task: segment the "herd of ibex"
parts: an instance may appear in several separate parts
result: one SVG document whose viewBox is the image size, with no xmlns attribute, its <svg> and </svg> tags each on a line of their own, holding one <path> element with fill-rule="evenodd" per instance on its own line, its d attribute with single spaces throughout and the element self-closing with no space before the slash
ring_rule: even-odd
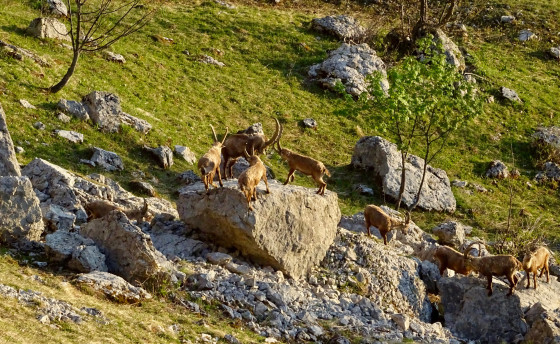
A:
<svg viewBox="0 0 560 344">
<path fill-rule="evenodd" d="M 249 134 L 241 132 L 228 136 L 227 128 L 222 142 L 218 141 L 213 127 L 211 126 L 214 137 L 214 143 L 207 153 L 198 160 L 198 168 L 201 174 L 207 193 L 210 185 L 216 187 L 213 181 L 216 173 L 221 187 L 223 185 L 221 179 L 220 166 L 223 162 L 225 180 L 233 177 L 232 168 L 238 158 L 245 157 L 251 166 L 241 174 L 238 179 L 239 188 L 246 198 L 248 203 L 248 209 L 253 210 L 250 202 L 257 199 L 256 187 L 262 179 L 266 184 L 266 193 L 270 193 L 266 175 L 266 168 L 258 156 L 266 152 L 267 148 L 276 145 L 277 150 L 282 159 L 288 163 L 290 171 L 284 185 L 293 180 L 295 170 L 311 176 L 319 186 L 317 194 L 324 195 L 327 185 L 322 178 L 324 174 L 331 175 L 322 162 L 312 158 L 281 147 L 280 140 L 283 130 L 282 126 L 276 118 L 276 130 L 270 141 L 262 134 Z"/>
</svg>

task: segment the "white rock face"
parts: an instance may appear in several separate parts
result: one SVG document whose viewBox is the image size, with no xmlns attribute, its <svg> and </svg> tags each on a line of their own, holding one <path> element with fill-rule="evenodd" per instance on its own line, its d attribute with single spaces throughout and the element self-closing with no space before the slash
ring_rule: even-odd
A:
<svg viewBox="0 0 560 344">
<path fill-rule="evenodd" d="M 11 136 L 8 130 L 5 113 L 0 103 L 0 176 L 21 176 L 21 173 L 18 161 L 17 162 L 16 154 Z"/>
<path fill-rule="evenodd" d="M 136 303 L 145 299 L 151 299 L 152 296 L 142 288 L 133 286 L 122 278 L 106 272 L 95 271 L 86 274 L 82 274 L 77 278 L 76 282 L 80 284 L 84 284 L 88 285 L 96 290 L 100 291 L 113 300 L 123 303 Z"/>
<path fill-rule="evenodd" d="M 0 180 L 0 242 L 9 245 L 24 245 L 31 241 L 38 241 L 44 230 L 44 225 L 42 220 L 41 211 L 39 204 L 39 200 L 35 194 L 31 182 L 27 177 L 13 176 L 2 176 Z"/>
<path fill-rule="evenodd" d="M 353 167 L 358 168 L 372 169 L 373 173 L 382 180 L 383 192 L 392 198 L 397 199 L 400 187 L 402 165 L 400 152 L 394 144 L 380 137 L 362 137 L 355 146 L 351 162 Z M 456 202 L 450 186 L 450 182 L 445 171 L 428 165 L 426 177 L 418 206 L 423 209 L 430 210 L 452 212 L 456 210 Z M 406 169 L 406 183 L 403 198 L 404 204 L 408 206 L 413 204 L 421 179 L 425 160 L 410 154 L 405 165 Z"/>
<path fill-rule="evenodd" d="M 341 82 L 345 87 L 346 92 L 354 96 L 358 96 L 367 90 L 368 85 L 366 81 L 366 77 L 375 72 L 380 72 L 383 76 L 381 83 L 384 90 L 388 90 L 389 85 L 386 79 L 386 68 L 384 63 L 368 45 L 364 43 L 359 45 L 351 45 L 344 43 L 337 49 L 330 52 L 328 58 L 320 64 L 313 65 L 310 69 L 308 73 L 311 78 L 315 79 L 324 86 L 330 89 L 335 89 L 337 83 Z"/>
<path fill-rule="evenodd" d="M 197 162 L 196 155 L 187 147 L 178 145 L 174 145 L 174 152 L 190 164 L 193 164 Z"/>
<path fill-rule="evenodd" d="M 340 15 L 338 16 L 329 16 L 322 18 L 316 18 L 312 20 L 312 28 L 317 31 L 329 34 L 343 41 L 358 40 L 364 37 L 366 32 L 365 28 L 358 24 L 358 22 L 354 18 L 344 15 Z"/>
<path fill-rule="evenodd" d="M 224 181 L 224 188 L 214 189 L 207 195 L 202 183 L 197 183 L 181 188 L 177 205 L 180 217 L 187 226 L 198 229 L 201 236 L 212 242 L 225 247 L 233 247 L 259 264 L 271 266 L 284 272 L 296 279 L 303 276 L 324 257 L 325 253 L 334 240 L 337 224 L 340 218 L 340 210 L 338 206 L 336 193 L 327 191 L 324 196 L 315 195 L 315 190 L 296 186 L 284 186 L 274 181 L 269 181 L 271 194 L 263 194 L 262 186 L 258 186 L 259 200 L 253 203 L 254 211 L 249 213 L 246 200 L 238 188 L 236 180 Z"/>
<path fill-rule="evenodd" d="M 45 38 L 56 39 L 66 41 L 70 41 L 70 39 L 66 26 L 55 18 L 47 17 L 49 18 L 37 18 L 32 21 L 29 26 L 27 30 L 29 34 L 35 37 L 43 39 Z"/>
</svg>

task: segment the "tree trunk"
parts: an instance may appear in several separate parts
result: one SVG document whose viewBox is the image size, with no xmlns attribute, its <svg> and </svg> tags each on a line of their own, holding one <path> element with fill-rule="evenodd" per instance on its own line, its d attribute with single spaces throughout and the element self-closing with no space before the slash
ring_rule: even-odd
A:
<svg viewBox="0 0 560 344">
<path fill-rule="evenodd" d="M 419 202 L 420 197 L 421 195 L 422 189 L 425 179 L 425 177 L 427 169 L 429 153 L 430 150 L 428 145 L 424 159 L 424 164 L 421 182 L 417 193 L 415 197 L 413 205 L 409 208 L 409 212 L 415 209 Z"/>
<path fill-rule="evenodd" d="M 401 182 L 400 186 L 398 199 L 396 203 L 396 210 L 399 211 L 401 202 L 402 202 L 402 198 L 404 193 L 406 180 L 406 173 L 405 164 L 408 153 L 403 151 L 401 151 L 401 161 L 402 165 L 401 176 Z"/>
<path fill-rule="evenodd" d="M 49 90 L 52 93 L 56 93 L 62 89 L 67 83 L 74 72 L 79 58 L 80 53 L 79 50 L 75 50 L 73 55 L 73 59 L 71 65 L 64 76 L 63 77 L 57 84 L 50 87 Z"/>
</svg>

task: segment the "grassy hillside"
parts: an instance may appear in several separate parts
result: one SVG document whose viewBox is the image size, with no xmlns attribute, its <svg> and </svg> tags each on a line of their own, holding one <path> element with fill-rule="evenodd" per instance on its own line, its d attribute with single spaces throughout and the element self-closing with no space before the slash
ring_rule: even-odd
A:
<svg viewBox="0 0 560 344">
<path fill-rule="evenodd" d="M 25 29 L 31 20 L 39 15 L 37 1 L 0 0 L 0 39 L 31 50 L 46 58 L 53 66 L 41 67 L 28 59 L 22 62 L 0 52 L 0 100 L 5 108 L 13 140 L 26 150 L 18 159 L 25 164 L 35 157 L 41 157 L 79 173 L 87 174 L 97 170 L 79 163 L 80 158 L 90 158 L 90 147 L 95 146 L 114 151 L 123 157 L 126 171 L 111 175 L 126 186 L 134 171 L 142 170 L 153 180 L 160 195 L 172 199 L 176 198 L 177 174 L 193 167 L 180 160 L 169 170 L 161 170 L 141 147 L 145 144 L 187 145 L 200 156 L 212 142 L 210 123 L 222 134 L 227 126 L 236 131 L 260 120 L 268 134 L 273 130 L 273 117 L 278 117 L 284 125 L 283 145 L 320 159 L 334 172 L 328 187 L 338 192 L 343 213 L 352 214 L 368 203 L 388 203 L 377 189 L 376 198 L 369 198 L 355 194 L 351 186 L 359 182 L 374 186 L 373 180 L 361 172 L 348 168 L 353 146 L 361 133 L 375 136 L 374 125 L 367 120 L 367 114 L 352 115 L 346 110 L 351 106 L 344 99 L 309 82 L 306 77 L 308 68 L 326 57 L 326 51 L 339 46 L 335 40 L 311 31 L 309 23 L 312 18 L 328 14 L 349 12 L 358 16 L 367 27 L 389 22 L 386 12 L 382 21 L 375 7 L 364 8 L 310 1 L 273 5 L 262 2 L 239 2 L 236 9 L 228 9 L 209 1 L 176 1 L 163 7 L 155 19 L 139 32 L 118 42 L 110 49 L 128 59 L 123 65 L 108 62 L 98 53 L 83 55 L 69 84 L 58 94 L 47 94 L 41 89 L 57 82 L 70 64 L 71 52 L 54 41 L 42 42 L 25 34 Z M 509 197 L 509 181 L 494 183 L 482 177 L 490 160 L 501 159 L 512 168 L 512 147 L 516 166 L 523 176 L 513 182 L 515 216 L 522 208 L 531 215 L 530 222 L 541 216 L 549 238 L 556 241 L 560 234 L 556 210 L 560 205 L 555 185 L 526 187 L 536 172 L 536 163 L 529 146 L 531 133 L 536 126 L 558 124 L 560 64 L 546 56 L 552 41 L 559 41 L 560 24 L 555 20 L 560 0 L 545 3 L 532 1 L 494 2 L 486 4 L 468 20 L 468 37 L 454 37 L 467 50 L 474 73 L 480 76 L 481 87 L 487 94 L 496 96 L 500 85 L 516 89 L 525 103 L 517 106 L 500 100 L 485 106 L 484 113 L 455 134 L 450 143 L 433 164 L 446 170 L 451 179 L 460 179 L 479 184 L 490 190 L 487 194 L 454 189 L 459 207 L 455 214 L 416 213 L 413 218 L 426 229 L 447 218 L 456 218 L 474 226 L 479 235 L 495 232 L 506 220 Z M 93 90 L 111 91 L 119 95 L 124 111 L 148 121 L 155 127 L 147 136 L 128 129 L 119 134 L 103 134 L 89 124 L 74 120 L 66 125 L 55 119 L 57 101 L 61 98 L 77 100 Z M 77 130 L 85 135 L 85 144 L 73 145 L 54 135 L 53 129 Z M 287 169 L 275 153 L 265 158 L 280 180 L 286 177 Z M 521 28 L 532 28 L 541 39 L 520 44 L 515 38 Z M 198 62 L 200 54 L 210 55 L 227 65 L 223 68 Z M 318 131 L 306 130 L 299 124 L 305 117 L 312 117 L 320 123 Z M 519 18 L 515 24 L 505 25 L 497 22 L 501 14 L 512 14 Z M 154 40 L 153 35 L 171 37 L 175 43 L 168 45 Z M 17 102 L 26 99 L 37 106 L 37 110 L 26 110 Z M 298 177 L 295 184 L 314 186 L 309 177 Z M 31 126 L 37 121 L 45 122 L 47 129 L 41 132 Z M 377 30 L 380 34 L 390 29 L 389 23 Z"/>
</svg>

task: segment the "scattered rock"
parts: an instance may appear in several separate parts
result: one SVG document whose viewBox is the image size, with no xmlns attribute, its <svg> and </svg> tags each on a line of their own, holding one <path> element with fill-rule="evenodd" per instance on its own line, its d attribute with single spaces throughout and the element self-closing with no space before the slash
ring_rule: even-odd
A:
<svg viewBox="0 0 560 344">
<path fill-rule="evenodd" d="M 531 328 L 524 337 L 524 341 L 528 343 L 558 343 L 560 340 L 560 326 L 558 321 L 560 318 L 560 308 L 553 311 L 546 311 L 539 302 L 526 312 L 526 318 Z M 532 317 L 532 321 L 528 320 Z"/>
<path fill-rule="evenodd" d="M 513 90 L 505 87 L 501 87 L 500 90 L 502 96 L 507 99 L 511 101 L 518 102 L 522 102 L 517 93 Z"/>
<path fill-rule="evenodd" d="M 43 122 L 38 121 L 33 124 L 33 127 L 38 130 L 45 130 L 46 128 L 45 124 L 41 123 Z"/>
<path fill-rule="evenodd" d="M 130 184 L 132 191 L 133 191 L 146 195 L 153 197 L 157 196 L 156 195 L 156 192 L 153 186 L 147 182 L 141 181 L 131 181 Z"/>
<path fill-rule="evenodd" d="M 142 147 L 148 151 L 152 153 L 158 159 L 160 166 L 166 169 L 172 166 L 173 164 L 173 153 L 169 147 L 165 146 L 160 146 L 156 148 L 151 148 L 147 146 Z"/>
<path fill-rule="evenodd" d="M 537 174 L 534 179 L 538 183 L 549 181 L 560 181 L 560 165 L 557 164 L 553 162 L 546 162 L 544 165 L 544 170 L 537 173 Z"/>
<path fill-rule="evenodd" d="M 460 188 L 464 188 L 469 185 L 467 181 L 455 180 L 451 182 L 451 185 Z"/>
<path fill-rule="evenodd" d="M 365 185 L 361 184 L 357 185 L 354 188 L 355 191 L 362 195 L 369 196 L 374 196 L 374 192 L 373 189 Z"/>
<path fill-rule="evenodd" d="M 499 160 L 496 160 L 492 161 L 487 170 L 485 174 L 486 178 L 492 178 L 503 179 L 508 178 L 509 174 L 507 166 L 502 162 Z"/>
<path fill-rule="evenodd" d="M 225 65 L 224 63 L 217 60 L 210 56 L 206 55 L 202 55 L 199 57 L 199 61 L 206 64 L 212 64 L 220 67 L 224 67 Z"/>
<path fill-rule="evenodd" d="M 15 148 L 15 152 L 16 154 L 20 154 L 24 152 L 25 151 L 23 147 L 19 146 L 16 146 Z"/>
<path fill-rule="evenodd" d="M 366 77 L 375 72 L 380 72 L 384 75 L 381 84 L 384 90 L 388 90 L 389 86 L 386 76 L 386 68 L 384 63 L 368 45 L 364 43 L 359 45 L 351 45 L 343 43 L 339 48 L 330 52 L 328 58 L 321 63 L 312 66 L 308 73 L 311 78 L 315 79 L 322 85 L 332 90 L 337 90 L 338 84 L 342 83 L 345 87 L 345 91 L 353 96 L 358 96 L 362 93 L 367 91 L 368 85 L 366 81 Z"/>
<path fill-rule="evenodd" d="M 515 19 L 515 17 L 510 15 L 503 15 L 505 16 L 501 16 L 500 21 L 500 22 L 505 23 L 510 23 L 514 21 Z"/>
<path fill-rule="evenodd" d="M 219 0 L 214 0 L 215 3 L 223 7 L 225 7 L 229 9 L 235 9 L 236 7 L 236 6 L 227 2 Z"/>
<path fill-rule="evenodd" d="M 337 16 L 329 16 L 322 18 L 314 18 L 311 23 L 314 30 L 331 35 L 345 42 L 354 41 L 359 41 L 363 39 L 366 32 L 365 28 L 358 24 L 357 20 L 351 17 L 344 15 Z"/>
<path fill-rule="evenodd" d="M 465 239 L 465 232 L 464 227 L 461 223 L 454 221 L 449 221 L 439 225 L 432 229 L 432 233 L 436 235 L 439 239 L 439 243 L 441 244 L 453 246 L 457 248 L 461 246 Z"/>
<path fill-rule="evenodd" d="M 62 0 L 47 0 L 48 7 L 51 14 L 66 17 L 68 16 L 68 10 L 66 6 Z"/>
<path fill-rule="evenodd" d="M 104 58 L 109 61 L 123 64 L 127 61 L 125 59 L 122 55 L 109 51 L 104 51 Z"/>
<path fill-rule="evenodd" d="M 37 18 L 32 21 L 27 29 L 27 31 L 31 36 L 43 39 L 47 38 L 52 39 L 56 39 L 66 41 L 70 41 L 67 29 L 65 25 L 56 19 L 51 17 L 45 18 Z"/>
<path fill-rule="evenodd" d="M 211 252 L 206 255 L 206 258 L 210 263 L 222 266 L 224 266 L 231 262 L 233 258 L 229 255 L 224 253 L 216 252 Z"/>
<path fill-rule="evenodd" d="M 72 253 L 71 259 L 68 263 L 68 267 L 73 270 L 84 273 L 95 271 L 105 272 L 109 270 L 105 262 L 106 258 L 104 254 L 100 251 L 98 247 L 94 245 L 80 245 L 75 247 Z"/>
<path fill-rule="evenodd" d="M 464 58 L 461 52 L 458 47 L 441 29 L 437 29 L 435 35 L 434 39 L 439 41 L 442 45 L 446 58 L 447 63 L 455 67 L 460 71 L 464 71 L 465 67 L 466 67 Z"/>
<path fill-rule="evenodd" d="M 560 163 L 560 127 L 553 126 L 549 127 L 538 127 L 533 135 L 532 134 L 533 141 L 531 144 L 536 151 L 540 158 L 546 158 L 547 161 L 551 161 L 553 162 Z"/>
<path fill-rule="evenodd" d="M 539 38 L 530 30 L 524 29 L 525 30 L 521 30 L 519 34 L 518 39 L 523 42 L 526 41 L 535 39 Z"/>
<path fill-rule="evenodd" d="M 102 271 L 107 271 L 107 267 L 105 263 L 105 257 L 94 244 L 93 240 L 85 238 L 74 232 L 69 232 L 60 230 L 46 236 L 45 246 L 45 250 L 50 262 L 60 264 L 65 264 L 71 269 L 79 272 Z"/>
<path fill-rule="evenodd" d="M 340 214 L 335 193 L 327 191 L 324 196 L 316 195 L 314 190 L 296 186 L 284 186 L 274 181 L 269 181 L 271 193 L 258 199 L 253 206 L 254 212 L 248 212 L 246 200 L 238 190 L 237 181 L 224 181 L 224 188 L 214 189 L 207 196 L 202 182 L 187 186 L 180 190 L 179 200 L 177 205 L 180 216 L 187 226 L 199 229 L 200 235 L 211 241 L 224 247 L 235 247 L 244 255 L 263 265 L 268 265 L 280 270 L 295 278 L 301 277 L 320 261 L 334 238 Z M 222 214 L 229 214 L 225 218 Z"/>
<path fill-rule="evenodd" d="M 28 178 L 19 176 L 0 176 L 0 215 L 0 242 L 7 245 L 25 246 L 31 241 L 38 241 L 43 233 L 44 229 L 39 201 Z"/>
<path fill-rule="evenodd" d="M 36 107 L 28 102 L 28 101 L 24 99 L 20 99 L 19 101 L 21 105 L 25 108 L 30 109 L 36 109 Z"/>
<path fill-rule="evenodd" d="M 258 122 L 253 124 L 247 128 L 243 130 L 241 130 L 237 132 L 238 134 L 259 135 L 264 135 L 264 133 L 262 123 Z"/>
<path fill-rule="evenodd" d="M 410 324 L 410 320 L 408 316 L 404 314 L 398 313 L 397 314 L 393 314 L 392 313 L 391 318 L 397 325 L 403 331 L 407 331 L 409 328 Z"/>
<path fill-rule="evenodd" d="M 73 116 L 74 117 L 80 120 L 85 121 L 89 120 L 89 116 L 83 104 L 79 102 L 65 99 L 60 99 L 57 104 L 57 108 L 62 111 Z"/>
<path fill-rule="evenodd" d="M 75 282 L 78 284 L 84 284 L 94 289 L 103 293 L 109 298 L 117 302 L 124 303 L 137 303 L 145 299 L 151 299 L 152 296 L 142 288 L 133 286 L 120 277 L 107 272 L 95 271 L 88 273 L 79 275 Z"/>
<path fill-rule="evenodd" d="M 74 226 L 76 219 L 76 215 L 73 213 L 55 204 L 42 204 L 41 209 L 43 216 L 43 220 L 48 231 L 53 232 L 60 231 L 64 231 L 68 232 L 74 230 Z"/>
<path fill-rule="evenodd" d="M 472 186 L 477 192 L 484 193 L 488 193 L 488 190 L 484 187 L 478 184 L 472 184 Z"/>
<path fill-rule="evenodd" d="M 73 143 L 83 143 L 84 138 L 83 134 L 72 131 L 62 130 L 55 130 L 55 133 L 59 136 L 64 138 Z"/>
<path fill-rule="evenodd" d="M 13 142 L 7 126 L 6 120 L 6 116 L 2 107 L 0 103 L 0 176 L 21 176 L 19 164 L 16 157 Z"/>
<path fill-rule="evenodd" d="M 560 59 L 560 46 L 556 47 L 551 47 L 549 51 L 550 55 L 555 58 L 558 59 Z"/>
<path fill-rule="evenodd" d="M 63 123 L 69 123 L 71 119 L 70 117 L 61 112 L 60 112 L 56 114 L 56 118 L 62 122 Z"/>
<path fill-rule="evenodd" d="M 394 144 L 380 137 L 362 137 L 355 146 L 351 162 L 352 166 L 356 168 L 372 169 L 374 175 L 382 180 L 383 192 L 391 198 L 397 199 L 400 188 L 401 168 L 401 155 Z M 418 206 L 423 209 L 428 210 L 454 212 L 456 207 L 456 201 L 452 193 L 449 180 L 445 171 L 428 165 L 427 169 L 426 178 Z M 424 165 L 423 159 L 413 155 L 409 155 L 406 164 L 406 183 L 403 195 L 403 203 L 408 206 L 413 204 L 420 182 Z"/>
<path fill-rule="evenodd" d="M 94 152 L 90 160 L 92 162 L 108 171 L 124 170 L 124 166 L 122 160 L 116 153 L 104 150 L 97 147 L 93 147 Z"/>
<path fill-rule="evenodd" d="M 306 128 L 310 128 L 316 130 L 317 130 L 318 125 L 317 123 L 314 119 L 310 118 L 307 118 L 303 120 L 303 124 Z"/>
<path fill-rule="evenodd" d="M 195 164 L 197 161 L 196 156 L 188 147 L 177 145 L 174 146 L 174 153 L 181 157 L 190 164 Z"/>
<path fill-rule="evenodd" d="M 188 185 L 193 183 L 200 182 L 202 181 L 200 177 L 191 170 L 187 170 L 179 175 L 177 178 L 180 182 Z"/>
</svg>

